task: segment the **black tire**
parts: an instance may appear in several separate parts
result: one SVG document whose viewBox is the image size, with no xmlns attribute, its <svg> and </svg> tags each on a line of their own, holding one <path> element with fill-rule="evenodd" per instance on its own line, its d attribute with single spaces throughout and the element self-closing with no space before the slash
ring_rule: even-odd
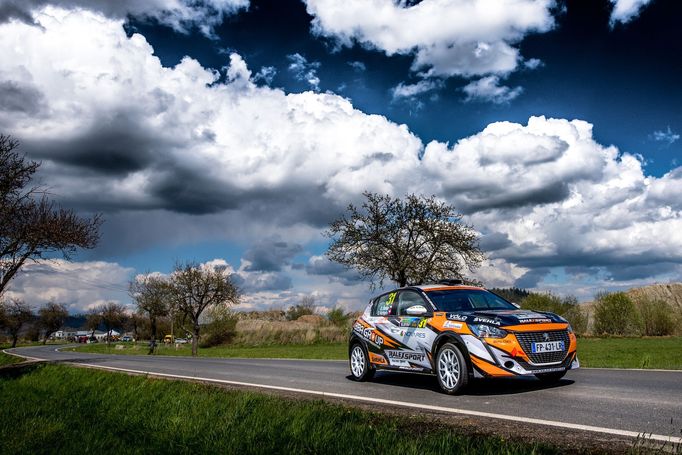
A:
<svg viewBox="0 0 682 455">
<path fill-rule="evenodd" d="M 366 381 L 374 377 L 375 369 L 369 362 L 367 350 L 365 348 L 361 343 L 357 342 L 351 346 L 349 354 L 349 366 L 352 378 L 356 381 Z"/>
<path fill-rule="evenodd" d="M 534 375 L 542 382 L 550 384 L 551 383 L 555 383 L 562 379 L 565 375 L 567 371 L 559 371 L 561 372 L 544 373 Z"/>
<path fill-rule="evenodd" d="M 445 343 L 439 349 L 436 357 L 435 370 L 439 385 L 444 392 L 448 394 L 456 394 L 462 391 L 467 385 L 469 381 L 469 373 L 467 364 L 461 350 L 455 345 L 451 343 Z"/>
</svg>

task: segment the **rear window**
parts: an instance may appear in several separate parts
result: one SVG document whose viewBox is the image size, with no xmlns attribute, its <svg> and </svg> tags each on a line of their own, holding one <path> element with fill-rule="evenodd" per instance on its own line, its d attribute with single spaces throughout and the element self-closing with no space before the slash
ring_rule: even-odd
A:
<svg viewBox="0 0 682 455">
<path fill-rule="evenodd" d="M 485 310 L 496 309 L 517 309 L 514 305 L 489 291 L 481 290 L 455 289 L 449 290 L 428 291 L 427 295 L 439 311 L 451 312 L 462 311 L 472 311 L 481 309 Z"/>
</svg>

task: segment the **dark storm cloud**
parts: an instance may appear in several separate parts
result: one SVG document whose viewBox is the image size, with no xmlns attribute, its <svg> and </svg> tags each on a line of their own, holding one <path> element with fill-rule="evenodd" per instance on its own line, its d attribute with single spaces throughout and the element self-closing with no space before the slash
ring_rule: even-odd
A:
<svg viewBox="0 0 682 455">
<path fill-rule="evenodd" d="M 154 159 L 154 155 L 168 145 L 162 138 L 155 137 L 153 132 L 146 130 L 138 120 L 138 116 L 130 112 L 120 112 L 109 117 L 101 116 L 93 120 L 92 125 L 86 129 L 77 137 L 68 137 L 61 140 L 45 142 L 35 141 L 28 138 L 22 141 L 24 149 L 31 157 L 53 161 L 57 163 L 80 168 L 107 176 L 120 176 L 144 169 L 151 165 Z"/>
<path fill-rule="evenodd" d="M 331 261 L 325 256 L 312 256 L 309 260 L 305 267 L 307 275 L 327 276 L 330 282 L 338 282 L 345 285 L 350 286 L 357 284 L 363 280 L 359 273 L 352 269 L 349 269 L 340 264 Z"/>
<path fill-rule="evenodd" d="M 515 281 L 514 286 L 521 289 L 530 288 L 535 288 L 542 279 L 544 277 L 549 273 L 549 269 L 545 268 L 536 268 L 528 271 L 521 277 Z"/>
<path fill-rule="evenodd" d="M 260 273 L 257 272 L 244 274 L 240 273 L 231 275 L 232 280 L 243 293 L 251 293 L 267 291 L 281 291 L 291 289 L 293 285 L 291 277 L 284 273 Z"/>
<path fill-rule="evenodd" d="M 680 270 L 680 264 L 662 262 L 662 263 L 623 266 L 613 265 L 607 267 L 606 269 L 612 279 L 619 281 L 623 281 L 639 279 L 643 279 Z"/>
<path fill-rule="evenodd" d="M 458 204 L 462 211 L 467 214 L 492 209 L 511 209 L 559 202 L 566 199 L 570 194 L 570 189 L 567 182 L 554 182 L 544 187 L 528 189 L 524 191 L 506 192 L 497 187 L 488 189 L 472 189 L 467 195 L 468 198 Z"/>
<path fill-rule="evenodd" d="M 270 272 L 281 271 L 283 266 L 288 265 L 294 257 L 303 251 L 302 246 L 296 243 L 289 243 L 278 238 L 270 238 L 261 240 L 253 244 L 244 254 L 243 258 L 252 263 L 244 269 L 248 271 L 263 271 Z"/>
<path fill-rule="evenodd" d="M 482 251 L 489 252 L 500 250 L 512 245 L 512 243 L 507 234 L 505 233 L 494 232 L 483 236 L 480 238 L 479 245 Z"/>
<path fill-rule="evenodd" d="M 43 93 L 35 87 L 27 83 L 15 81 L 0 81 L 0 111 L 12 113 L 22 113 L 37 116 L 45 109 L 46 105 Z"/>
</svg>

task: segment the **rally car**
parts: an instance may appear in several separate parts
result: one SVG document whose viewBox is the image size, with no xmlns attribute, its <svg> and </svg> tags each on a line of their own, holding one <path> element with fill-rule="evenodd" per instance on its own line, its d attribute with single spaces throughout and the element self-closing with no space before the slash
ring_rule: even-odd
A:
<svg viewBox="0 0 682 455">
<path fill-rule="evenodd" d="M 404 287 L 383 294 L 371 300 L 364 312 L 353 324 L 349 341 L 349 364 L 352 378 L 359 381 L 371 379 L 377 369 L 435 374 L 442 390 L 450 395 L 462 390 L 472 378 L 492 377 L 535 376 L 542 381 L 553 382 L 562 378 L 567 370 L 579 368 L 576 338 L 570 325 L 565 319 L 553 313 L 524 310 L 495 294 L 480 287 L 466 285 L 458 280 L 445 280 L 436 284 Z"/>
</svg>

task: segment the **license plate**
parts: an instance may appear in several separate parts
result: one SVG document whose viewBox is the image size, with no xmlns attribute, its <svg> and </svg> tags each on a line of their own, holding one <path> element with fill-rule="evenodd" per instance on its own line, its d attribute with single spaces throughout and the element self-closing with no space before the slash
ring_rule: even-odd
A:
<svg viewBox="0 0 682 455">
<path fill-rule="evenodd" d="M 531 347 L 533 353 L 556 352 L 564 350 L 564 341 L 552 341 L 550 342 L 542 342 L 532 343 Z"/>
</svg>

